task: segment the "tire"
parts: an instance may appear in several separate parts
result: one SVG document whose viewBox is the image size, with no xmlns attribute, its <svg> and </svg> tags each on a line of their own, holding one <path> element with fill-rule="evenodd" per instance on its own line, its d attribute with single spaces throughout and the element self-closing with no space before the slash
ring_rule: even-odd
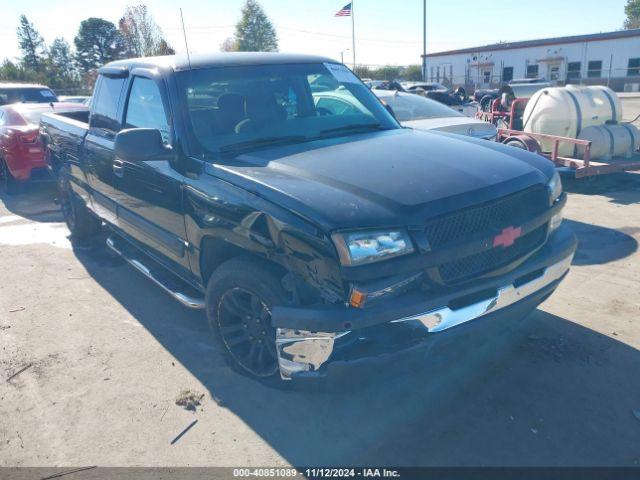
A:
<svg viewBox="0 0 640 480">
<path fill-rule="evenodd" d="M 60 171 L 57 177 L 58 198 L 65 222 L 72 236 L 72 239 L 77 240 L 82 242 L 90 240 L 100 232 L 101 228 L 101 222 L 95 215 L 90 212 L 84 204 L 71 189 L 68 178 Z"/>
<path fill-rule="evenodd" d="M 0 192 L 8 195 L 12 195 L 18 192 L 20 185 L 11 174 L 8 169 L 8 167 L 4 159 L 0 158 Z"/>
<path fill-rule="evenodd" d="M 287 303 L 287 295 L 281 283 L 282 275 L 272 266 L 266 262 L 255 258 L 234 258 L 224 263 L 215 270 L 208 281 L 206 291 L 206 312 L 214 342 L 223 351 L 230 366 L 240 373 L 273 386 L 281 386 L 284 382 L 280 379 L 275 340 L 275 329 L 271 325 L 271 311 L 273 306 Z"/>
<path fill-rule="evenodd" d="M 509 139 L 511 140 L 507 140 L 504 144 L 512 147 L 518 148 L 524 150 L 528 150 L 527 146 L 521 140 L 517 139 Z"/>
</svg>

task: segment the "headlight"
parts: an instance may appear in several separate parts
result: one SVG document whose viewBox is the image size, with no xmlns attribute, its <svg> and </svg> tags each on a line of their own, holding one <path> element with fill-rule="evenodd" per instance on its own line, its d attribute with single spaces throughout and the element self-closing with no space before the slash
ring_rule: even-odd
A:
<svg viewBox="0 0 640 480">
<path fill-rule="evenodd" d="M 557 171 L 555 171 L 550 181 L 548 182 L 547 187 L 549 192 L 550 198 L 550 204 L 554 203 L 562 193 L 562 185 L 560 176 Z"/>
<path fill-rule="evenodd" d="M 414 251 L 412 244 L 407 232 L 400 230 L 392 231 L 370 231 L 348 232 L 336 233 L 332 235 L 332 239 L 336 247 L 342 265 L 348 266 L 352 266 L 379 261 L 411 253 Z"/>
<path fill-rule="evenodd" d="M 556 171 L 547 185 L 550 197 L 550 205 L 553 205 L 555 201 L 559 198 L 562 193 L 562 186 L 560 177 L 557 171 Z M 555 230 L 561 225 L 563 218 L 561 209 L 557 214 L 552 217 L 549 222 L 549 234 Z"/>
</svg>

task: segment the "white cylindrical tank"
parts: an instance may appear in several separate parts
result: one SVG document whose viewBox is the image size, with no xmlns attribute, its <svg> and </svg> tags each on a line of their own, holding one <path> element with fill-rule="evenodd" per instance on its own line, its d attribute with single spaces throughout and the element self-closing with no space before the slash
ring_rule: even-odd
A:
<svg viewBox="0 0 640 480">
<path fill-rule="evenodd" d="M 529 99 L 523 115 L 523 132 L 548 134 L 573 138 L 577 138 L 584 128 L 594 125 L 602 125 L 609 121 L 619 122 L 622 118 L 622 110 L 621 103 L 615 92 L 604 86 L 578 86 L 571 85 L 564 87 L 546 88 L 537 92 Z M 559 150 L 560 156 L 572 156 L 574 151 L 574 145 L 561 142 Z M 543 151 L 548 152 L 552 150 L 553 142 L 541 140 L 540 144 Z"/>
<path fill-rule="evenodd" d="M 640 147 L 640 131 L 632 124 L 625 123 L 619 124 L 592 126 L 583 129 L 578 138 L 591 141 L 591 160 L 603 159 L 607 160 L 613 157 L 631 157 L 636 150 Z M 578 146 L 578 154 L 582 156 L 584 148 Z"/>
</svg>

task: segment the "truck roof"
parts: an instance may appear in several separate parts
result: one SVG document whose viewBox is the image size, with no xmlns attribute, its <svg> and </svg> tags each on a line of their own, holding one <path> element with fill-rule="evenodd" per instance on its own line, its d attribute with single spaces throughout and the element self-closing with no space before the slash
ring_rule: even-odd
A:
<svg viewBox="0 0 640 480">
<path fill-rule="evenodd" d="M 136 58 L 110 62 L 100 69 L 102 74 L 112 68 L 116 69 L 129 68 L 170 68 L 175 71 L 186 70 L 190 67 L 194 69 L 219 66 L 261 65 L 274 64 L 319 63 L 325 62 L 338 63 L 334 60 L 326 57 L 309 55 L 266 52 L 221 52 L 206 54 L 192 54 L 189 59 L 186 55 L 178 55 Z"/>
</svg>

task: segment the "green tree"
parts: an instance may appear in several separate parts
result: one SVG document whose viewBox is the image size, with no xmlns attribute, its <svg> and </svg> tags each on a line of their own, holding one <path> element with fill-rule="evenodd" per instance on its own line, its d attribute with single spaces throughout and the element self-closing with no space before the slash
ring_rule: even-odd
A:
<svg viewBox="0 0 640 480">
<path fill-rule="evenodd" d="M 389 81 L 397 79 L 401 76 L 401 72 L 402 68 L 397 66 L 392 66 L 388 65 L 380 68 L 371 72 L 374 79 L 385 80 L 389 80 Z"/>
<path fill-rule="evenodd" d="M 5 59 L 0 66 L 0 80 L 5 81 L 26 81 L 31 80 L 28 75 L 25 71 L 20 65 L 10 61 L 9 59 Z"/>
<path fill-rule="evenodd" d="M 270 52 L 278 50 L 278 42 L 275 29 L 259 3 L 254 0 L 247 0 L 243 8 L 242 8 L 240 21 L 237 23 L 234 40 L 238 51 L 257 51 Z"/>
<path fill-rule="evenodd" d="M 79 80 L 79 75 L 76 63 L 69 43 L 64 38 L 56 38 L 50 46 L 48 58 L 48 75 L 49 81 L 46 83 L 53 88 L 65 89 L 73 89 L 77 88 Z"/>
<path fill-rule="evenodd" d="M 149 12 L 146 5 L 141 4 L 134 6 L 130 6 L 126 8 L 124 15 L 119 21 L 119 28 L 128 56 L 142 57 L 171 54 L 175 53 L 168 43 L 164 38 L 162 31 Z"/>
<path fill-rule="evenodd" d="M 422 81 L 422 67 L 419 65 L 411 65 L 406 67 L 402 73 L 403 78 L 408 81 Z"/>
<path fill-rule="evenodd" d="M 372 72 L 370 68 L 368 66 L 364 65 L 356 65 L 353 71 L 359 78 L 372 78 Z"/>
<path fill-rule="evenodd" d="M 76 48 L 76 60 L 82 72 L 86 73 L 96 69 L 108 62 L 126 57 L 127 49 L 124 41 L 119 31 L 113 23 L 100 18 L 91 17 L 81 22 L 78 33 L 74 39 L 74 43 Z"/>
<path fill-rule="evenodd" d="M 17 29 L 17 34 L 19 46 L 22 54 L 22 63 L 25 68 L 37 71 L 42 69 L 45 61 L 46 47 L 43 39 L 33 24 L 29 21 L 25 15 L 21 15 L 19 19 L 19 25 Z"/>
<path fill-rule="evenodd" d="M 633 29 L 640 28 L 640 0 L 627 0 L 627 4 L 625 7 L 625 13 L 627 17 L 624 24 L 624 29 Z"/>
</svg>

